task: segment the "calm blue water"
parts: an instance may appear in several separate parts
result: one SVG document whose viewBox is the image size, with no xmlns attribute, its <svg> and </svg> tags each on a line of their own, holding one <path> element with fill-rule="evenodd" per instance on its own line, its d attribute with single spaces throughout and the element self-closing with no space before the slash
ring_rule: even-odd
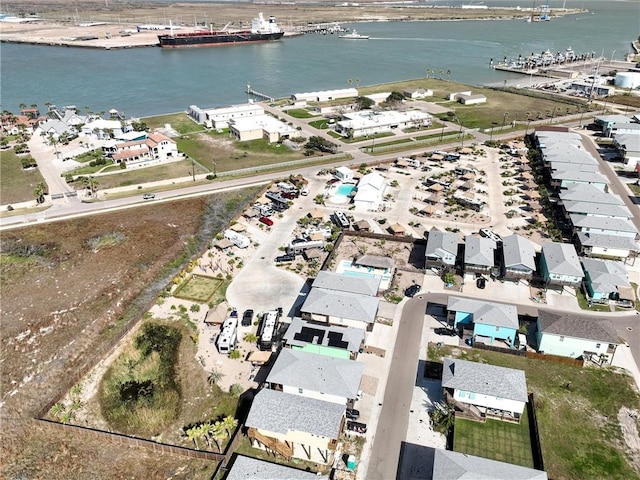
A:
<svg viewBox="0 0 640 480">
<path fill-rule="evenodd" d="M 337 187 L 336 194 L 337 195 L 345 197 L 348 197 L 352 192 L 355 188 L 355 185 L 349 184 L 342 184 Z"/>
<path fill-rule="evenodd" d="M 452 80 L 478 85 L 498 84 L 517 75 L 494 71 L 488 67 L 490 58 L 515 57 L 545 50 L 559 51 L 571 46 L 578 53 L 595 51 L 598 55 L 620 58 L 630 50 L 630 41 L 639 35 L 640 2 L 636 1 L 566 1 L 566 7 L 589 8 L 593 13 L 557 19 L 548 22 L 527 24 L 521 20 L 479 21 L 366 23 L 356 25 L 358 32 L 372 36 L 369 41 L 350 41 L 338 39 L 336 35 L 311 35 L 286 39 L 280 42 L 220 48 L 184 50 L 164 50 L 157 47 L 108 51 L 91 49 L 2 44 L 0 53 L 0 108 L 17 112 L 19 103 L 44 105 L 47 101 L 59 106 L 72 104 L 98 111 L 114 108 L 133 116 L 143 116 L 184 110 L 193 104 L 205 107 L 223 105 L 246 101 L 245 87 L 247 83 L 257 90 L 275 97 L 288 96 L 296 92 L 348 87 L 348 79 L 359 79 L 361 86 L 424 76 L 427 68 L 448 72 Z M 490 5 L 516 5 L 513 1 L 494 1 Z M 470 2 L 466 1 L 433 2 L 450 5 Z M 550 7 L 561 7 L 563 2 L 555 0 Z M 519 2 L 529 8 L 530 0 Z"/>
</svg>

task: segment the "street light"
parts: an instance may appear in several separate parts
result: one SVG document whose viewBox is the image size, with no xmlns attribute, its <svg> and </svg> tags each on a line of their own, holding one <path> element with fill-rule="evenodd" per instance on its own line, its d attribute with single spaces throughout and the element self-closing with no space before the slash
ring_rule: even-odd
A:
<svg viewBox="0 0 640 480">
<path fill-rule="evenodd" d="M 444 121 L 443 121 L 441 133 L 440 138 L 440 142 L 442 142 L 443 138 L 444 131 L 445 127 L 445 125 Z"/>
<path fill-rule="evenodd" d="M 504 130 L 506 122 L 506 120 L 509 116 L 509 113 L 507 112 L 505 112 L 503 116 L 502 130 Z"/>
<path fill-rule="evenodd" d="M 528 130 L 531 120 L 530 114 L 528 114 L 527 117 L 527 123 L 525 133 L 525 137 L 528 133 Z"/>
<path fill-rule="evenodd" d="M 213 161 L 214 173 L 214 179 L 217 178 L 217 174 L 216 167 L 217 165 L 215 161 Z"/>
</svg>

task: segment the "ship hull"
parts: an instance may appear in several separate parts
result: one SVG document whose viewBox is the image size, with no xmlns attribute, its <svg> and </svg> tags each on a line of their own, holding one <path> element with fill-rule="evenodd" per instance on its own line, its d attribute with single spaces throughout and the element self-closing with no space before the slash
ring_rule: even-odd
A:
<svg viewBox="0 0 640 480">
<path fill-rule="evenodd" d="M 158 36 L 160 47 L 165 48 L 190 48 L 219 46 L 267 42 L 279 40 L 283 37 L 284 32 L 268 33 L 256 33 L 246 32 L 228 33 L 178 34 L 173 36 L 167 34 Z"/>
</svg>

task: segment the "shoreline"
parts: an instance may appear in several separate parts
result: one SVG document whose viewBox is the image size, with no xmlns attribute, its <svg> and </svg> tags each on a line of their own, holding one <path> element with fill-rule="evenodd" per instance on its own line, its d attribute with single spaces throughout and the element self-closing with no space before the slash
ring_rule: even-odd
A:
<svg viewBox="0 0 640 480">
<path fill-rule="evenodd" d="M 47 46 L 101 49 L 106 50 L 159 47 L 158 35 L 164 30 L 145 30 L 137 32 L 137 25 L 148 23 L 143 19 L 120 22 L 119 14 L 117 23 L 109 19 L 117 12 L 108 12 L 109 17 L 103 19 L 95 18 L 94 21 L 106 22 L 93 26 L 69 24 L 69 21 L 52 19 L 29 23 L 0 22 L 0 43 L 7 43 Z M 454 15 L 443 18 L 415 18 L 411 15 L 407 15 L 404 10 L 419 10 L 422 14 L 426 10 L 432 11 L 444 10 L 433 6 L 398 9 L 395 13 L 402 13 L 398 17 L 385 12 L 385 17 L 376 15 L 376 7 L 366 5 L 356 18 L 350 18 L 342 20 L 317 20 L 310 24 L 336 23 L 343 24 L 350 23 L 354 24 L 392 22 L 447 22 L 496 20 L 525 21 L 531 14 L 525 10 L 520 10 L 503 8 L 499 9 L 504 15 L 497 14 L 488 16 L 480 15 Z M 299 30 L 304 26 L 280 25 L 285 32 L 285 38 L 307 34 Z M 344 8 L 322 7 L 323 15 L 338 17 L 344 12 Z M 567 15 L 583 13 L 585 9 L 568 9 L 554 19 Z M 309 9 L 309 18 L 319 18 L 320 12 Z M 469 10 L 455 7 L 456 12 L 466 12 Z M 182 21 L 173 25 L 182 26 L 187 25 Z M 246 11 L 245 16 L 251 17 L 252 13 Z M 105 12 L 94 12 L 103 16 Z M 195 4 L 176 4 L 180 6 Z M 278 9 L 273 13 L 278 13 Z"/>
</svg>

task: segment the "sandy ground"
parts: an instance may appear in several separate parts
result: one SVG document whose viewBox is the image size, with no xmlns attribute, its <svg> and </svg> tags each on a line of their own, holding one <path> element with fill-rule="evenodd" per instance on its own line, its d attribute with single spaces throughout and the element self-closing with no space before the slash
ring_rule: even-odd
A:
<svg viewBox="0 0 640 480">
<path fill-rule="evenodd" d="M 45 21 L 30 24 L 0 23 L 0 40 L 7 41 L 101 48 L 119 48 L 157 45 L 157 31 L 121 35 L 121 31 L 136 31 L 136 26 L 141 24 L 172 25 L 188 28 L 212 24 L 218 30 L 229 24 L 229 29 L 248 28 L 252 18 L 260 12 L 278 17 L 280 26 L 289 34 L 295 32 L 298 27 L 305 26 L 309 23 L 386 21 L 518 18 L 525 18 L 527 14 L 525 10 L 494 8 L 482 10 L 441 7 L 435 8 L 431 5 L 406 7 L 401 5 L 378 5 L 370 0 L 344 7 L 320 3 L 312 5 L 296 5 L 294 9 L 289 5 L 257 5 L 226 2 L 221 4 L 211 3 L 127 3 L 87 0 L 72 3 L 60 0 L 41 2 L 29 0 L 11 0 L 3 3 L 3 10 L 17 16 L 34 14 Z M 84 36 L 99 37 L 94 40 L 72 40 Z M 92 22 L 99 23 L 93 26 L 76 26 Z M 558 14 L 577 13 L 571 10 L 567 12 L 553 12 Z"/>
</svg>

